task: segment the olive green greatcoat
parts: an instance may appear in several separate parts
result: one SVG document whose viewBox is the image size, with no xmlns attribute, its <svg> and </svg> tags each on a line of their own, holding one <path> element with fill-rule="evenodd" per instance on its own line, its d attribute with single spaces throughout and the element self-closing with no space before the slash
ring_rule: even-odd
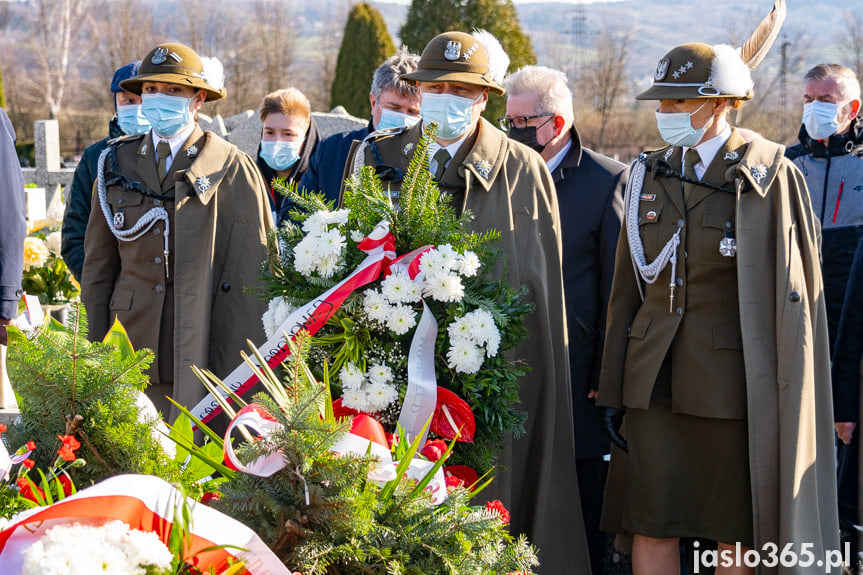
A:
<svg viewBox="0 0 863 575">
<path fill-rule="evenodd" d="M 512 514 L 511 531 L 526 534 L 539 549 L 540 572 L 545 574 L 590 573 L 576 478 L 567 345 L 560 251 L 560 225 L 554 183 L 540 155 L 509 138 L 482 118 L 475 134 L 468 138 L 474 145 L 463 144 L 440 179 L 445 184 L 465 188 L 461 210 L 469 210 L 476 216 L 472 226 L 476 230 L 495 229 L 502 233 L 498 245 L 505 254 L 511 285 L 526 285 L 537 309 L 524 321 L 530 337 L 512 356 L 524 359 L 532 369 L 522 381 L 520 408 L 527 412 L 526 435 L 511 441 L 498 460 L 507 470 L 500 472 L 481 498 L 502 500 Z M 375 139 L 384 163 L 406 171 L 423 131 L 420 123 L 412 127 L 369 136 L 348 158 L 348 173 L 357 165 L 376 165 L 367 142 Z M 394 182 L 391 187 L 394 191 L 400 186 Z"/>
<path fill-rule="evenodd" d="M 160 342 L 173 337 L 173 399 L 190 408 L 205 395 L 205 389 L 190 370 L 192 365 L 210 369 L 219 376 L 225 376 L 241 362 L 240 352 L 247 349 L 246 338 L 260 343 L 264 338 L 261 320 L 266 304 L 251 294 L 244 294 L 244 287 L 252 286 L 260 274 L 260 266 L 266 259 L 266 231 L 273 226 L 266 185 L 252 159 L 230 143 L 197 127 L 176 155 L 163 183 L 159 183 L 151 134 L 120 138 L 115 144 L 118 171 L 132 181 L 140 182 L 154 192 L 175 198 L 166 202 L 133 190 L 107 187 L 107 200 L 114 214 L 122 208 L 125 220 L 123 227 L 128 230 L 146 211 L 162 203 L 168 210 L 170 221 L 170 278 L 166 278 L 161 230 L 163 222 L 137 240 L 127 242 L 116 239 L 108 227 L 96 190 L 85 239 L 85 260 L 82 281 L 82 299 L 88 313 L 91 340 L 101 340 L 115 316 L 123 323 L 135 348 L 149 348 L 158 352 L 150 371 L 151 381 L 158 382 Z"/>
<path fill-rule="evenodd" d="M 717 154 L 704 176 L 713 175 L 736 199 L 730 213 L 722 192 L 696 187 L 701 203 L 718 200 L 715 211 L 690 200 L 685 205 L 679 179 L 646 175 L 640 194 L 639 216 L 646 218 L 645 203 L 649 200 L 656 215 L 652 223 L 640 222 L 643 237 L 646 229 L 659 239 L 644 238 L 648 262 L 686 219 L 678 252 L 678 284 L 673 311 L 669 311 L 670 263 L 654 284 L 642 284 L 646 296 L 642 302 L 624 226 L 619 243 L 609 310 L 598 404 L 627 409 L 647 409 L 658 366 L 671 348 L 673 411 L 711 417 L 745 417 L 748 423 L 750 476 L 756 549 L 773 542 L 781 549 L 790 542 L 798 554 L 807 542 L 816 559 L 839 546 L 828 341 L 818 250 L 819 230 L 802 174 L 783 156 L 784 147 L 758 138 L 747 145 L 735 130 L 725 147 Z M 619 533 L 622 480 L 626 472 L 626 454 L 614 448 L 605 502 L 604 529 Z M 721 263 L 702 260 L 716 256 L 729 214 L 738 248 L 736 259 L 737 284 L 724 283 Z M 697 286 L 704 294 L 688 294 L 687 263 L 696 258 L 716 279 L 712 286 L 705 276 Z M 709 304 L 731 303 L 731 291 L 739 301 L 739 318 L 722 318 Z M 666 158 L 664 149 L 646 156 L 647 167 L 664 158 L 678 171 L 682 167 L 679 147 Z M 762 567 L 760 573 L 798 573 L 807 569 L 781 567 L 777 569 Z M 739 343 L 730 333 L 729 320 L 740 327 Z M 737 347 L 743 350 L 744 365 L 732 361 Z M 699 351 L 686 338 L 702 339 Z"/>
</svg>

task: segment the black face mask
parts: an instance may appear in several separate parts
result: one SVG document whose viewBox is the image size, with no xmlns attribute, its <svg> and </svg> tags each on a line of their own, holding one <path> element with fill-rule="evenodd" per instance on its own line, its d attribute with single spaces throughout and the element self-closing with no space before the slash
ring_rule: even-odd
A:
<svg viewBox="0 0 863 575">
<path fill-rule="evenodd" d="M 508 129 L 508 136 L 512 139 L 528 146 L 540 153 L 545 149 L 546 145 L 540 145 L 536 138 L 537 127 L 532 126 L 524 128 L 517 128 L 513 126 Z"/>
</svg>

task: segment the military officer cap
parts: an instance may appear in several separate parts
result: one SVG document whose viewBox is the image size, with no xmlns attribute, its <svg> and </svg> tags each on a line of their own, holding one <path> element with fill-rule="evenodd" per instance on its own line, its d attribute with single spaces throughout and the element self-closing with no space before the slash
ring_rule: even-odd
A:
<svg viewBox="0 0 863 575">
<path fill-rule="evenodd" d="M 127 91 L 141 95 L 143 82 L 161 82 L 175 84 L 205 90 L 207 94 L 206 101 L 220 100 L 226 96 L 226 91 L 223 86 L 223 70 L 220 62 L 214 58 L 202 58 L 190 47 L 177 43 L 165 43 L 157 46 L 144 57 L 139 68 L 137 75 L 121 82 L 120 86 Z"/>
<path fill-rule="evenodd" d="M 700 43 L 688 43 L 676 47 L 667 53 L 658 63 L 654 74 L 652 86 L 635 98 L 642 100 L 701 99 L 726 98 L 747 100 L 753 97 L 753 83 L 749 67 L 742 60 L 737 49 L 727 45 L 712 46 Z"/>
<path fill-rule="evenodd" d="M 456 31 L 449 31 L 436 36 L 430 41 L 422 52 L 418 66 L 414 72 L 403 74 L 400 78 L 411 81 L 425 81 L 462 82 L 475 85 L 484 86 L 501 95 L 505 94 L 505 89 L 497 77 L 497 71 L 493 69 L 486 47 L 473 35 Z"/>
</svg>

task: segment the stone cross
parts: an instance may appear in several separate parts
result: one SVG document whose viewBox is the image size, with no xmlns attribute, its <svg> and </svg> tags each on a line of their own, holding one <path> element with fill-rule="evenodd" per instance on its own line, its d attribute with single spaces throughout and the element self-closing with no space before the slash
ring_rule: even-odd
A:
<svg viewBox="0 0 863 575">
<path fill-rule="evenodd" d="M 38 187 L 46 189 L 46 206 L 49 207 L 62 199 L 60 194 L 61 186 L 70 186 L 73 180 L 74 168 L 61 168 L 61 159 L 59 141 L 59 129 L 57 120 L 41 120 L 34 123 L 35 156 L 36 168 L 22 168 L 25 184 L 34 184 Z"/>
</svg>

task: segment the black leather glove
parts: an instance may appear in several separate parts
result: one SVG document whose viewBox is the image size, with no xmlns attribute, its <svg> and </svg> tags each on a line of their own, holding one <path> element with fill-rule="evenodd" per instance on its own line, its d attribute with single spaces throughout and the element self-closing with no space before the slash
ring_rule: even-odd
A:
<svg viewBox="0 0 863 575">
<path fill-rule="evenodd" d="M 613 407 L 606 407 L 603 420 L 605 429 L 611 440 L 615 445 L 625 453 L 627 453 L 627 441 L 620 435 L 619 430 L 623 419 L 624 411 Z"/>
</svg>

